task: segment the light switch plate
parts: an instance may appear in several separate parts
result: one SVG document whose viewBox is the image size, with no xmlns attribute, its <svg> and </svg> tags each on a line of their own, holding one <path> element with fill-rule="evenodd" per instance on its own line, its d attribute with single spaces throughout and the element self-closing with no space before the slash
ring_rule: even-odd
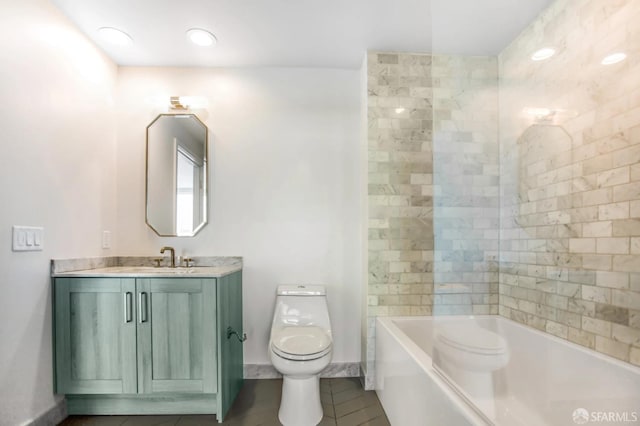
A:
<svg viewBox="0 0 640 426">
<path fill-rule="evenodd" d="M 103 231 L 102 236 L 102 248 L 105 249 L 111 249 L 111 232 L 109 231 Z"/>
<path fill-rule="evenodd" d="M 44 247 L 44 227 L 22 226 L 12 226 L 13 233 L 12 238 L 12 251 L 42 251 Z"/>
</svg>

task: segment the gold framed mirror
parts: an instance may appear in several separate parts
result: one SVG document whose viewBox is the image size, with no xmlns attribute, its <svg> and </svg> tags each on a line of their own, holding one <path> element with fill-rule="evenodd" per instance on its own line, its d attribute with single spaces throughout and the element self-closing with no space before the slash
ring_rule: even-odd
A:
<svg viewBox="0 0 640 426">
<path fill-rule="evenodd" d="M 146 223 L 160 236 L 181 236 L 188 237 L 196 235 L 207 223 L 208 203 L 208 128 L 195 114 L 160 114 L 147 126 L 146 133 Z"/>
</svg>

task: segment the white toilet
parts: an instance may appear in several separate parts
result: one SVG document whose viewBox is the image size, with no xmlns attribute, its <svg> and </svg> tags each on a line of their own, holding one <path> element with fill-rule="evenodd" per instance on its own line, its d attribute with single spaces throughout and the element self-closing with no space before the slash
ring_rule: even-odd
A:
<svg viewBox="0 0 640 426">
<path fill-rule="evenodd" d="M 491 419 L 495 415 L 494 372 L 506 366 L 510 357 L 508 345 L 503 337 L 494 332 L 479 326 L 472 320 L 437 325 L 434 347 L 434 366 L 460 389 L 470 397 L 475 405 L 479 408 Z"/>
<path fill-rule="evenodd" d="M 283 386 L 279 417 L 284 426 L 315 426 L 322 420 L 323 412 L 320 400 L 319 379 L 320 372 L 330 363 L 332 352 L 332 335 L 325 290 L 324 286 L 300 286 L 279 286 L 277 290 L 276 306 L 272 325 L 269 349 L 272 364 L 283 376 Z"/>
</svg>

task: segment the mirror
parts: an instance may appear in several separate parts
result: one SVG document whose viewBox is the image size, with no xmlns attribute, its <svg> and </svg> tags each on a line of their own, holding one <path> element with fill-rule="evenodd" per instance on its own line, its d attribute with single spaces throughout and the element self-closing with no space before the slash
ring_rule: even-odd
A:
<svg viewBox="0 0 640 426">
<path fill-rule="evenodd" d="M 161 114 L 147 127 L 146 166 L 146 223 L 160 236 L 194 236 L 207 222 L 207 184 L 208 168 L 207 163 L 208 129 L 194 114 Z"/>
</svg>

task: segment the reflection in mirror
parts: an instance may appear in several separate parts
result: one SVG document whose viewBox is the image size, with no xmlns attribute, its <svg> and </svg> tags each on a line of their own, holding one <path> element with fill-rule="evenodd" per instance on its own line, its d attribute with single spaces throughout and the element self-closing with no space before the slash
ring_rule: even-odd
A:
<svg viewBox="0 0 640 426">
<path fill-rule="evenodd" d="M 519 180 L 517 222 L 525 233 L 536 232 L 536 236 L 529 236 L 536 240 L 536 250 L 548 253 L 569 253 L 568 241 L 561 238 L 574 237 L 570 222 L 573 199 L 571 194 L 573 182 L 573 163 L 572 152 L 573 142 L 571 137 L 564 128 L 558 125 L 542 124 L 534 124 L 525 130 L 518 140 L 518 176 Z M 535 223 L 543 214 L 544 225 L 548 226 L 547 230 L 552 238 L 544 239 L 542 233 Z M 556 256 L 555 261 L 561 258 Z"/>
<path fill-rule="evenodd" d="M 207 223 L 207 151 L 208 129 L 194 114 L 160 114 L 147 128 L 146 222 L 159 236 L 193 236 Z"/>
</svg>

